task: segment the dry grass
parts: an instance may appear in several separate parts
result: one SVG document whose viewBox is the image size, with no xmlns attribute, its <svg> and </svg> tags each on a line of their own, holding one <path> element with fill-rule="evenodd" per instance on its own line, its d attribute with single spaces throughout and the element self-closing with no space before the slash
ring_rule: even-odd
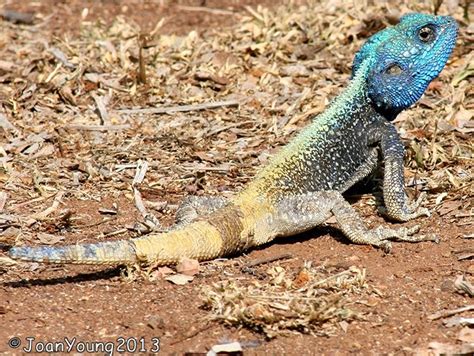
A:
<svg viewBox="0 0 474 356">
<path fill-rule="evenodd" d="M 210 310 L 210 319 L 221 321 L 229 325 L 247 327 L 258 332 L 262 332 L 269 338 L 292 332 L 300 332 L 327 336 L 335 333 L 338 328 L 345 328 L 347 322 L 361 317 L 361 313 L 354 309 L 354 300 L 359 299 L 369 291 L 365 278 L 365 271 L 353 267 L 338 273 L 331 273 L 322 267 L 313 267 L 308 263 L 297 273 L 291 270 L 286 270 L 282 267 L 271 267 L 266 274 L 266 279 L 247 283 L 232 281 L 221 282 L 204 288 L 204 308 Z"/>
</svg>

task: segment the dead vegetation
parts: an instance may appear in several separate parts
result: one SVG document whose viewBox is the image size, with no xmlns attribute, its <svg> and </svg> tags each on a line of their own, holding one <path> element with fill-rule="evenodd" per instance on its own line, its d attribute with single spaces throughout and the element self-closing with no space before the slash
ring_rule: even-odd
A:
<svg viewBox="0 0 474 356">
<path fill-rule="evenodd" d="M 338 273 L 330 272 L 323 267 L 314 267 L 307 263 L 296 273 L 279 266 L 269 268 L 266 272 L 266 279 L 262 280 L 243 283 L 239 281 L 226 281 L 204 288 L 204 308 L 210 310 L 210 319 L 221 321 L 229 325 L 247 327 L 258 332 L 262 332 L 269 338 L 296 332 L 306 333 L 322 336 L 327 336 L 335 334 L 337 329 L 346 329 L 349 321 L 362 317 L 361 313 L 352 308 L 357 299 L 359 303 L 364 304 L 362 295 L 368 295 L 368 286 L 365 279 L 365 271 L 353 267 Z"/>
<path fill-rule="evenodd" d="M 64 244 L 78 241 L 133 237 L 138 233 L 131 223 L 144 218 L 137 212 L 118 219 L 122 207 L 133 204 L 135 187 L 143 195 L 145 207 L 162 220 L 170 222 L 177 201 L 186 194 L 228 194 L 241 188 L 276 149 L 284 144 L 328 104 L 348 82 L 353 55 L 366 38 L 410 11 L 430 11 L 431 2 L 399 1 L 396 6 L 379 3 L 372 5 L 343 1 L 308 1 L 305 6 L 292 3 L 275 9 L 249 8 L 238 24 L 229 30 L 211 29 L 200 34 L 193 32 L 183 36 L 160 34 L 167 21 L 159 18 L 152 32 L 144 33 L 138 25 L 120 16 L 109 25 L 101 21 L 84 22 L 79 36 L 52 37 L 48 31 L 48 18 L 36 18 L 32 25 L 0 21 L 0 245 Z M 422 100 L 415 107 L 397 117 L 397 125 L 407 147 L 407 185 L 411 193 L 422 190 L 430 193 L 427 205 L 438 219 L 436 230 L 456 226 L 461 233 L 453 238 L 472 239 L 473 214 L 474 50 L 474 26 L 464 19 L 462 7 L 450 9 L 443 3 L 438 12 L 452 14 L 461 23 L 457 48 L 440 77 L 431 84 Z M 297 272 L 279 267 L 270 268 L 265 281 L 223 281 L 205 291 L 206 306 L 214 319 L 264 332 L 269 337 L 292 331 L 322 335 L 332 334 L 359 315 L 354 301 L 374 291 L 367 287 L 364 271 L 353 268 L 339 273 L 330 273 L 321 267 L 307 266 Z M 132 187 L 136 167 L 145 161 L 149 166 L 142 182 Z M 90 222 L 93 213 L 87 209 L 90 201 L 101 202 L 100 222 Z M 2 270 L 3 277 L 17 272 L 12 268 Z M 368 195 L 363 201 L 374 203 Z M 468 251 L 454 251 L 461 256 Z"/>
</svg>

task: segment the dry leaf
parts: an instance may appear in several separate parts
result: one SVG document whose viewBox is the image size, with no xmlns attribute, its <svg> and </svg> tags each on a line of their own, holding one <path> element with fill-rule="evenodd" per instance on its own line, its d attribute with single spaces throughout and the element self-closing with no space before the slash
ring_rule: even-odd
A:
<svg viewBox="0 0 474 356">
<path fill-rule="evenodd" d="M 199 269 L 200 265 L 199 266 L 199 261 L 192 259 L 183 259 L 177 264 L 176 268 L 177 272 L 188 276 L 193 276 L 199 273 Z"/>
<path fill-rule="evenodd" d="M 177 285 L 184 285 L 190 282 L 194 279 L 194 277 L 185 275 L 183 274 L 176 274 L 164 278 L 167 280 Z"/>
<path fill-rule="evenodd" d="M 41 233 L 37 235 L 38 240 L 43 244 L 48 245 L 53 245 L 58 243 L 59 242 L 64 240 L 64 237 L 59 235 L 45 234 L 47 233 Z"/>
</svg>

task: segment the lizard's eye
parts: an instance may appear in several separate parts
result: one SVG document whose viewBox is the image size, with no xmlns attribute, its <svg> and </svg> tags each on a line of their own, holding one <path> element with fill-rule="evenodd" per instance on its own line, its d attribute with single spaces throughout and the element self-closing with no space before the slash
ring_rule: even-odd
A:
<svg viewBox="0 0 474 356">
<path fill-rule="evenodd" d="M 426 27 L 422 27 L 418 32 L 418 36 L 421 41 L 425 43 L 428 43 L 433 41 L 435 37 L 435 33 L 434 29 L 430 26 L 424 26 Z"/>
<path fill-rule="evenodd" d="M 385 69 L 385 73 L 389 75 L 399 75 L 402 73 L 403 69 L 396 63 L 394 63 L 390 65 Z"/>
</svg>

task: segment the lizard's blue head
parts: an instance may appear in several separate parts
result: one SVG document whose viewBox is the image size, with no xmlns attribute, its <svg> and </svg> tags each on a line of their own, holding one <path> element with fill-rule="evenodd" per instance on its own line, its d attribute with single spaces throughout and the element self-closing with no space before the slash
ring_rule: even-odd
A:
<svg viewBox="0 0 474 356">
<path fill-rule="evenodd" d="M 422 95 L 431 81 L 438 76 L 446 63 L 454 47 L 457 35 L 458 23 L 450 16 L 435 16 L 417 13 L 403 16 L 398 25 L 384 30 L 371 37 L 367 41 L 356 55 L 353 65 L 353 76 L 363 61 L 371 60 L 373 64 L 367 77 L 368 94 L 378 111 L 390 120 L 395 118 L 398 113 L 415 103 Z"/>
</svg>

